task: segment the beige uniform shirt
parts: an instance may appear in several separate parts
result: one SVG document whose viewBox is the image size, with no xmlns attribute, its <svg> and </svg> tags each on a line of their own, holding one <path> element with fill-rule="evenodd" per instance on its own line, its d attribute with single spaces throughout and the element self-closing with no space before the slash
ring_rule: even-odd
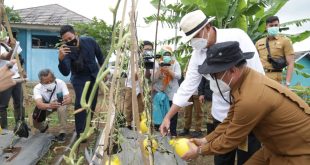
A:
<svg viewBox="0 0 310 165">
<path fill-rule="evenodd" d="M 270 53 L 272 58 L 277 58 L 285 56 L 294 55 L 294 52 L 291 40 L 288 38 L 284 36 L 278 35 L 273 39 L 269 40 Z M 261 61 L 263 65 L 264 69 L 273 69 L 272 65 L 268 62 L 268 57 L 267 59 L 268 53 L 268 51 L 266 47 L 266 37 L 264 37 L 256 42 L 255 46 L 258 51 Z"/>
<path fill-rule="evenodd" d="M 266 149 L 277 155 L 288 156 L 293 156 L 308 155 L 308 159 L 310 156 L 310 108 L 301 98 L 287 88 L 263 75 L 249 68 L 245 68 L 243 75 L 232 90 L 232 94 L 234 102 L 231 106 L 228 116 L 213 132 L 206 137 L 208 143 L 202 147 L 202 152 L 205 154 L 224 154 L 234 149 L 245 140 L 248 135 L 252 130 L 258 139 Z"/>
</svg>

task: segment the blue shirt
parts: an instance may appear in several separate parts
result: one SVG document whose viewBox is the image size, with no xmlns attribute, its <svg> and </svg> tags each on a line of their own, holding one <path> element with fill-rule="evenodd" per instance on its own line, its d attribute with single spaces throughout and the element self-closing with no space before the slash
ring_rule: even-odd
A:
<svg viewBox="0 0 310 165">
<path fill-rule="evenodd" d="M 59 63 L 58 67 L 60 71 L 64 76 L 68 76 L 71 72 L 72 73 L 71 77 L 71 81 L 75 81 L 78 80 L 83 81 L 94 80 L 96 77 L 99 71 L 99 67 L 97 63 L 97 60 L 100 66 L 102 65 L 104 61 L 104 57 L 99 46 L 93 38 L 89 37 L 80 37 L 79 40 L 80 44 L 79 45 L 79 53 L 70 53 L 66 55 L 62 61 L 59 61 Z M 73 65 L 74 61 L 78 60 L 79 56 L 80 55 L 83 61 L 83 70 L 78 72 L 74 71 L 73 69 Z"/>
</svg>

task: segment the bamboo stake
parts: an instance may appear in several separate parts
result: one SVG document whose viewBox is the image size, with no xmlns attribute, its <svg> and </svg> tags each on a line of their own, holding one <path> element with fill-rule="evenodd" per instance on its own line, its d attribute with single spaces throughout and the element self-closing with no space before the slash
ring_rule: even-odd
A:
<svg viewBox="0 0 310 165">
<path fill-rule="evenodd" d="M 135 0 L 132 0 L 132 7 L 130 15 L 130 30 L 132 35 L 131 36 L 131 45 L 130 43 L 131 53 L 130 63 L 131 65 L 131 80 L 133 85 L 132 86 L 132 104 L 133 116 L 134 122 L 138 132 L 140 131 L 140 124 L 139 118 L 138 107 L 136 91 L 136 86 L 135 73 L 136 66 L 135 57 L 137 57 L 136 54 L 138 52 L 137 45 L 136 35 L 135 21 L 136 5 Z M 140 148 L 143 161 L 145 165 L 151 164 L 147 160 L 144 153 L 145 153 L 143 145 L 143 139 L 139 139 Z"/>
<path fill-rule="evenodd" d="M 117 72 L 119 69 L 119 63 L 121 52 L 120 54 L 120 49 L 118 46 L 117 51 L 115 65 L 115 69 L 113 74 L 112 79 L 109 97 L 109 108 L 107 124 L 114 123 L 114 117 L 111 123 L 110 120 L 110 115 L 112 112 L 115 116 L 115 108 L 112 110 L 114 110 L 113 112 L 109 111 L 112 109 L 112 106 L 115 106 L 114 103 L 113 99 L 115 87 L 116 77 Z M 112 144 L 113 143 L 108 143 L 108 140 L 112 137 L 108 135 L 112 134 L 111 128 L 112 129 L 113 129 L 113 124 L 112 124 L 106 128 L 104 132 L 104 152 L 105 150 L 102 164 L 104 165 L 106 161 L 105 162 L 107 155 L 106 149 L 108 148 L 108 144 Z M 124 5 L 123 12 L 123 18 L 122 16 L 120 31 L 118 45 L 123 44 L 126 39 L 124 38 L 128 36 L 129 35 L 125 35 L 123 36 L 124 15 L 124 14 L 126 10 L 126 6 L 125 7 Z M 114 13 L 116 16 L 117 9 L 116 10 L 115 8 Z M 126 0 L 124 4 L 125 5 L 126 5 L 127 2 L 127 0 Z M 109 157 L 109 162 L 110 160 L 110 155 Z M 119 0 L 118 4 L 120 2 Z"/>
</svg>

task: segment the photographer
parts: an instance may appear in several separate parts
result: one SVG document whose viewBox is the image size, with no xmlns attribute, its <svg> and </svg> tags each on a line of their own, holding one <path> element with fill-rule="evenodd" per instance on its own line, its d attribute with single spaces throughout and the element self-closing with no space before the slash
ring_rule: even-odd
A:
<svg viewBox="0 0 310 165">
<path fill-rule="evenodd" d="M 59 49 L 59 63 L 58 67 L 60 71 L 64 76 L 68 76 L 71 71 L 71 82 L 73 86 L 76 96 L 74 109 L 77 110 L 81 108 L 80 102 L 85 83 L 90 80 L 90 85 L 86 96 L 86 100 L 88 100 L 92 89 L 95 83 L 96 78 L 99 71 L 99 67 L 104 63 L 104 57 L 99 46 L 93 38 L 87 37 L 79 37 L 76 35 L 73 27 L 69 25 L 63 25 L 60 30 L 60 35 L 64 43 Z M 80 136 L 80 133 L 83 133 L 86 125 L 86 120 L 87 114 L 85 110 L 75 114 L 75 123 L 77 136 L 77 140 Z M 98 88 L 93 101 L 91 104 L 91 110 L 95 111 L 97 100 L 98 92 Z"/>
<path fill-rule="evenodd" d="M 131 78 L 132 75 L 131 74 L 130 63 L 128 63 L 127 80 L 126 78 L 125 84 L 126 88 L 125 89 L 125 107 L 126 121 L 126 125 L 128 129 L 132 129 L 132 125 L 131 124 L 133 119 L 132 112 L 132 86 L 133 84 Z M 147 63 L 150 62 L 152 60 L 153 56 L 153 43 L 149 41 L 143 41 L 143 43 L 141 46 L 141 53 L 144 59 L 144 57 L 146 57 L 145 61 L 144 61 L 147 66 L 146 65 L 145 77 L 149 79 L 150 77 L 150 69 L 146 67 L 150 66 L 153 67 L 153 64 L 151 63 Z M 136 83 L 135 81 L 136 88 L 136 92 L 138 104 L 138 110 L 140 114 L 144 111 L 144 106 L 143 99 L 141 94 L 142 90 L 139 85 L 138 77 L 137 73 L 133 76 L 135 76 Z"/>
<path fill-rule="evenodd" d="M 163 46 L 160 55 L 163 55 L 160 59 L 155 62 L 154 87 L 155 93 L 153 101 L 154 111 L 153 110 L 154 119 L 154 123 L 155 127 L 159 127 L 165 114 L 169 111 L 169 109 L 172 104 L 172 100 L 174 95 L 179 87 L 178 81 L 181 77 L 181 70 L 180 66 L 178 62 L 173 55 L 173 52 L 171 47 L 167 46 Z M 168 109 L 160 109 L 159 111 L 157 104 L 160 102 L 157 99 L 158 96 L 165 94 L 169 100 L 169 104 Z M 177 131 L 176 133 L 178 114 L 177 112 L 172 118 L 171 121 L 171 125 L 170 130 L 171 136 L 177 136 Z M 160 117 L 158 118 L 154 117 L 156 116 Z"/>
<path fill-rule="evenodd" d="M 65 129 L 67 124 L 67 105 L 71 104 L 71 98 L 67 87 L 64 81 L 60 80 L 61 79 L 56 79 L 53 73 L 50 69 L 44 69 L 39 72 L 38 76 L 41 82 L 35 86 L 33 90 L 33 93 L 36 106 L 39 110 L 37 117 L 33 119 L 33 123 L 35 128 L 39 129 L 42 134 L 48 129 L 48 124 L 44 122 L 46 117 L 52 113 L 52 112 L 57 111 L 58 115 L 58 119 L 60 124 L 60 134 L 56 137 L 57 141 L 61 143 L 65 141 L 66 131 Z M 44 118 L 41 114 L 45 113 Z M 42 117 L 39 121 L 39 117 Z"/>
</svg>

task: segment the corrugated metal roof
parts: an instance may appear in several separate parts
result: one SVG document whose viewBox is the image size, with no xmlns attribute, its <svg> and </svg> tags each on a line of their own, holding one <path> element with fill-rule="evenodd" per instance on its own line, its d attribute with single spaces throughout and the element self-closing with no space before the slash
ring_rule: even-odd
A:
<svg viewBox="0 0 310 165">
<path fill-rule="evenodd" d="M 60 5 L 56 4 L 51 4 L 49 5 L 41 6 L 22 9 L 14 10 L 18 12 L 22 20 L 20 23 L 25 24 L 55 25 L 63 25 L 70 24 L 76 22 L 90 22 L 91 20 L 86 17 L 81 15 L 66 8 Z"/>
</svg>

